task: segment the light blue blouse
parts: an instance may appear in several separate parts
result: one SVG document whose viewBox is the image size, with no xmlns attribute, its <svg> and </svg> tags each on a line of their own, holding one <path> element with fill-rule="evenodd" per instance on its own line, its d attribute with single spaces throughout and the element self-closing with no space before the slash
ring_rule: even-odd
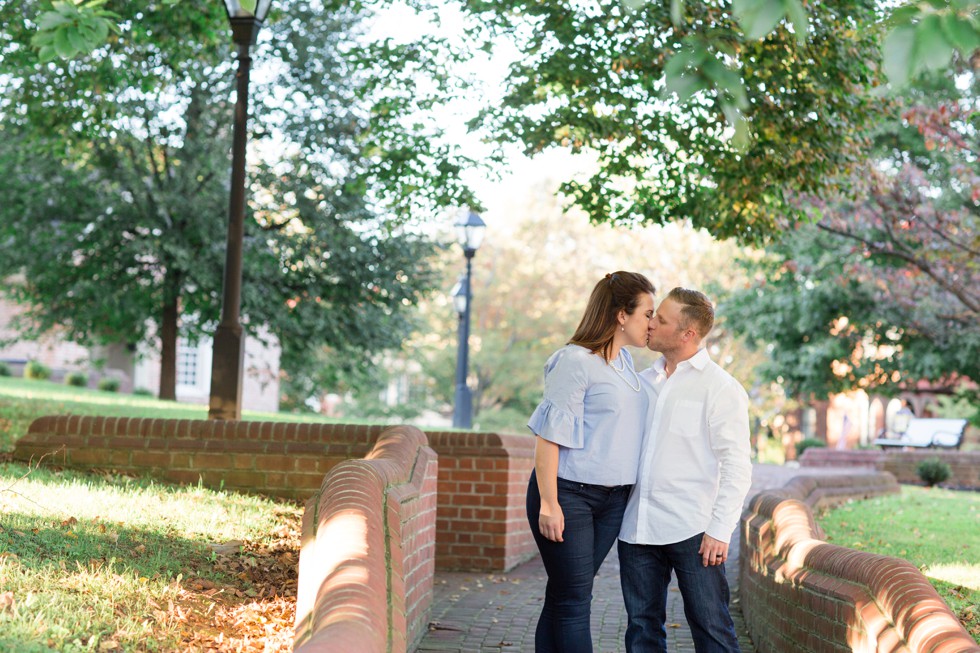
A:
<svg viewBox="0 0 980 653">
<path fill-rule="evenodd" d="M 568 345 L 553 354 L 545 365 L 545 384 L 544 399 L 529 418 L 528 426 L 534 434 L 559 445 L 558 477 L 571 481 L 606 486 L 635 484 L 642 438 L 649 401 L 647 388 L 634 389 L 638 383 L 647 383 L 634 376 L 632 357 L 624 347 L 619 356 L 608 364 L 601 357 L 578 345 Z M 625 364 L 625 369 L 620 373 L 614 368 Z"/>
</svg>

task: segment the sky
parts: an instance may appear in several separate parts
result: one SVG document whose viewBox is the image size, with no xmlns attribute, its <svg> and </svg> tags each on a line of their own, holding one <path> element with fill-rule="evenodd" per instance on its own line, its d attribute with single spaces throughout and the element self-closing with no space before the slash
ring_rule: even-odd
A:
<svg viewBox="0 0 980 653">
<path fill-rule="evenodd" d="M 545 180 L 565 179 L 590 167 L 589 157 L 576 157 L 559 150 L 552 150 L 530 158 L 521 153 L 516 144 L 505 148 L 506 160 L 499 177 L 489 176 L 483 170 L 471 170 L 464 178 L 486 207 L 480 215 L 488 223 L 487 240 L 493 240 L 495 228 L 499 234 L 507 234 L 523 216 L 513 214 L 514 198 L 525 194 Z M 469 156 L 489 156 L 491 150 L 478 136 L 467 132 L 464 123 L 484 105 L 501 98 L 508 65 L 519 56 L 515 46 L 503 41 L 496 45 L 493 55 L 478 53 L 464 72 L 472 75 L 482 82 L 482 88 L 472 94 L 469 100 L 450 106 L 439 119 L 440 125 L 446 128 L 448 139 L 459 144 Z M 395 2 L 380 12 L 369 37 L 390 37 L 398 41 L 409 42 L 433 29 L 429 22 L 403 3 Z M 438 10 L 441 34 L 463 36 L 465 20 L 454 3 L 446 3 Z M 448 227 L 455 218 L 456 213 L 449 211 L 444 219 Z"/>
</svg>

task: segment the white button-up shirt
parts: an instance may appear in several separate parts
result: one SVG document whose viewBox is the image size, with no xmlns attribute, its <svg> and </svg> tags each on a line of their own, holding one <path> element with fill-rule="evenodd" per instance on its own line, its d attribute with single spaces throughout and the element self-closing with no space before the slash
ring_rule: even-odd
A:
<svg viewBox="0 0 980 653">
<path fill-rule="evenodd" d="M 682 541 L 703 532 L 720 541 L 728 542 L 741 514 L 743 502 L 751 483 L 751 459 L 747 393 L 736 380 L 712 361 L 703 348 L 690 359 L 679 363 L 674 373 L 667 377 L 663 357 L 640 373 L 651 396 L 652 411 L 640 456 L 639 474 L 627 506 L 619 539 L 636 544 L 670 544 Z"/>
</svg>

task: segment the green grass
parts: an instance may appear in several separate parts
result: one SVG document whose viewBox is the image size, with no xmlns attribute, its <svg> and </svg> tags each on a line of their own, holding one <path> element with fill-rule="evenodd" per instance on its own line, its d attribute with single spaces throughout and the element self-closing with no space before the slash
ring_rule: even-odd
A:
<svg viewBox="0 0 980 653">
<path fill-rule="evenodd" d="M 903 486 L 901 494 L 850 503 L 831 510 L 819 517 L 819 524 L 825 530 L 828 541 L 851 548 L 905 559 L 918 567 L 976 640 L 980 644 L 980 493 Z"/>
<path fill-rule="evenodd" d="M 118 416 L 181 419 L 207 419 L 208 406 L 165 401 L 150 397 L 129 395 L 75 387 L 46 381 L 6 377 L 0 377 L 0 452 L 11 451 L 16 441 L 26 433 L 31 422 L 41 416 L 70 414 L 81 415 Z M 272 421 L 308 421 L 326 422 L 335 421 L 311 414 L 265 413 L 245 410 L 242 419 Z M 348 423 L 374 423 L 369 420 L 356 420 L 344 419 Z"/>
<path fill-rule="evenodd" d="M 0 652 L 96 651 L 251 650 L 249 642 L 264 641 L 268 651 L 290 649 L 300 509 L 292 503 L 194 487 L 171 487 L 149 479 L 29 467 L 0 462 Z M 38 416 L 62 414 L 207 419 L 207 407 L 68 386 L 47 381 L 0 377 L 0 461 Z M 285 421 L 329 421 L 314 415 L 243 411 L 243 419 Z"/>
<path fill-rule="evenodd" d="M 298 520 L 299 508 L 284 502 L 193 487 L 171 487 L 143 479 L 29 468 L 16 464 L 0 465 L 0 651 L 165 651 L 183 649 L 188 622 L 181 618 L 188 607 L 187 584 L 249 587 L 220 564 L 210 545 L 232 541 L 260 543 L 281 529 L 284 515 Z"/>
</svg>

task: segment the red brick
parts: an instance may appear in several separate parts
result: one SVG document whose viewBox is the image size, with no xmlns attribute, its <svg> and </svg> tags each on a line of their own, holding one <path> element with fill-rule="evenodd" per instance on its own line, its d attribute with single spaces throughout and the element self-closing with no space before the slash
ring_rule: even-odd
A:
<svg viewBox="0 0 980 653">
<path fill-rule="evenodd" d="M 191 467 L 192 461 L 192 454 L 184 453 L 171 453 L 170 456 L 172 467 L 180 469 L 186 469 Z"/>
<path fill-rule="evenodd" d="M 138 451 L 132 451 L 131 464 L 135 466 L 158 468 L 167 468 L 171 466 L 171 454 L 164 452 Z"/>
<path fill-rule="evenodd" d="M 285 471 L 283 472 L 293 471 L 296 467 L 296 457 L 291 456 L 267 454 L 256 458 L 256 468 L 269 471 Z"/>
<path fill-rule="evenodd" d="M 192 465 L 199 470 L 205 470 L 228 469 L 231 465 L 231 456 L 226 454 L 212 453 L 194 453 Z"/>
</svg>

